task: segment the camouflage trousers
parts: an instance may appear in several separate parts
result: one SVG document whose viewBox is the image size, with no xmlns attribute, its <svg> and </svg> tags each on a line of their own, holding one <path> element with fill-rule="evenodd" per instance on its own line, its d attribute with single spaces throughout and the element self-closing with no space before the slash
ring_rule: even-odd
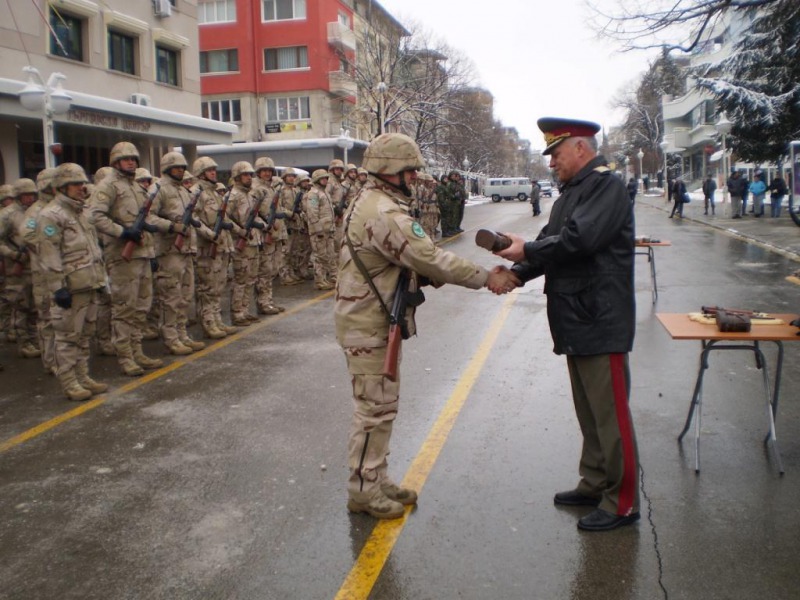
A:
<svg viewBox="0 0 800 600">
<path fill-rule="evenodd" d="M 94 334 L 97 314 L 97 292 L 93 290 L 73 293 L 71 308 L 65 309 L 54 304 L 51 308 L 51 319 L 54 331 L 56 375 L 61 379 L 81 365 L 88 366 L 90 351 L 90 341 Z"/>
<path fill-rule="evenodd" d="M 95 335 L 95 338 L 99 343 L 107 345 L 113 345 L 112 314 L 112 301 L 109 289 L 105 288 L 98 291 L 98 311 Z"/>
<path fill-rule="evenodd" d="M 50 315 L 51 306 L 53 302 L 52 295 L 47 288 L 43 279 L 36 273 L 32 273 L 32 289 L 33 299 L 37 314 L 37 320 L 36 324 L 38 344 L 41 351 L 42 362 L 45 370 L 49 372 L 55 369 L 55 338 Z"/>
<path fill-rule="evenodd" d="M 440 221 L 440 217 L 438 207 L 434 204 L 432 209 L 428 208 L 422 212 L 420 219 L 420 224 L 426 233 L 432 240 L 436 240 L 436 231 Z"/>
<path fill-rule="evenodd" d="M 5 300 L 11 308 L 11 327 L 16 335 L 19 349 L 28 344 L 35 345 L 38 338 L 37 325 L 37 317 L 33 293 L 31 275 L 28 273 L 18 277 L 10 275 L 6 275 L 5 290 Z"/>
<path fill-rule="evenodd" d="M 289 247 L 287 255 L 289 272 L 293 275 L 301 278 L 307 273 L 309 265 L 311 261 L 311 245 L 308 233 L 304 231 L 294 231 L 290 237 L 289 242 Z"/>
<path fill-rule="evenodd" d="M 351 424 L 348 447 L 348 466 L 350 470 L 348 485 L 348 493 L 369 492 L 388 478 L 388 465 L 389 445 L 393 424 L 398 410 L 400 381 L 393 382 L 382 375 L 386 347 L 372 348 L 357 348 L 345 347 L 344 351 L 352 381 L 354 408 Z"/>
<path fill-rule="evenodd" d="M 231 292 L 231 313 L 234 321 L 242 318 L 250 312 L 250 306 L 257 278 L 259 266 L 259 249 L 255 246 L 246 246 L 241 252 L 237 251 L 232 255 L 234 277 Z"/>
<path fill-rule="evenodd" d="M 280 271 L 283 261 L 283 240 L 273 240 L 273 243 L 266 243 L 260 248 L 259 255 L 258 273 L 255 284 L 257 305 L 259 309 L 263 309 L 273 304 L 273 281 Z"/>
<path fill-rule="evenodd" d="M 112 342 L 119 357 L 128 356 L 134 347 L 141 344 L 143 333 L 147 326 L 147 316 L 153 302 L 153 275 L 150 260 L 146 258 L 135 258 L 130 261 L 119 260 L 107 263 L 110 285 Z M 98 305 L 98 329 L 100 326 Z M 103 298 L 98 298 L 98 302 L 103 302 Z M 98 330 L 98 338 L 103 336 Z M 160 264 L 160 270 L 165 268 Z"/>
<path fill-rule="evenodd" d="M 313 235 L 310 238 L 312 253 L 312 259 L 314 266 L 314 277 L 317 284 L 333 281 L 337 273 L 336 254 L 334 248 L 334 244 L 333 233 L 324 232 Z"/>
<path fill-rule="evenodd" d="M 194 271 L 193 256 L 175 253 L 169 253 L 158 258 L 158 269 L 155 274 L 155 288 L 161 308 L 161 337 L 165 344 L 170 345 L 187 337 L 187 326 L 189 309 L 194 299 Z"/>
<path fill-rule="evenodd" d="M 196 288 L 197 314 L 205 332 L 215 328 L 216 324 L 222 321 L 221 297 L 226 287 L 228 267 L 230 257 L 228 253 L 218 252 L 214 258 L 207 256 L 198 256 L 196 268 Z"/>
</svg>

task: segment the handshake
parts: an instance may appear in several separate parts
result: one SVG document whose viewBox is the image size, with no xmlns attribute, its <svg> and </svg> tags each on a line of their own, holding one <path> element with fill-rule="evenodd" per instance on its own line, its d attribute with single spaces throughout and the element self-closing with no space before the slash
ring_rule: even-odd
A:
<svg viewBox="0 0 800 600">
<path fill-rule="evenodd" d="M 524 258 L 522 247 L 525 241 L 517 236 L 501 234 L 482 229 L 476 233 L 476 244 L 492 252 L 497 255 L 510 260 L 518 261 Z M 522 285 L 521 281 L 511 270 L 504 266 L 498 265 L 492 269 L 485 286 L 497 295 L 505 294 Z"/>
</svg>

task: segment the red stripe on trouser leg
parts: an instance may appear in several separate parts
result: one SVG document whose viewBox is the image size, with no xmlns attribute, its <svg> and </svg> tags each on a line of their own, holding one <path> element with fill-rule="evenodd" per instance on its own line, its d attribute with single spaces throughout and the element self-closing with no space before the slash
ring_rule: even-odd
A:
<svg viewBox="0 0 800 600">
<path fill-rule="evenodd" d="M 628 392 L 624 366 L 625 354 L 609 354 L 612 384 L 617 420 L 621 438 L 623 457 L 623 479 L 620 487 L 617 514 L 627 516 L 632 512 L 634 500 L 636 496 L 636 456 L 634 436 L 628 404 Z"/>
</svg>

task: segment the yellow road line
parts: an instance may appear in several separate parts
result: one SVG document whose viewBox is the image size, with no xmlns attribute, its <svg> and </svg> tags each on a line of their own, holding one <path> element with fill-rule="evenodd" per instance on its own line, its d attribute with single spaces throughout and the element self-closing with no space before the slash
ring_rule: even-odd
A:
<svg viewBox="0 0 800 600">
<path fill-rule="evenodd" d="M 90 401 L 81 404 L 75 408 L 23 432 L 5 441 L 0 443 L 0 454 L 10 449 L 34 438 L 68 421 L 102 405 L 109 399 L 120 396 L 134 390 L 162 377 L 186 365 L 202 358 L 225 347 L 242 338 L 253 334 L 283 319 L 293 315 L 333 295 L 333 290 L 315 297 L 293 308 L 251 326 L 221 340 L 202 350 L 172 362 L 164 367 L 136 379 L 112 391 L 111 393 L 99 396 Z"/>
<path fill-rule="evenodd" d="M 450 432 L 490 353 L 518 295 L 514 293 L 506 299 L 499 314 L 494 320 L 460 379 L 405 476 L 402 485 L 421 491 L 448 437 Z M 413 507 L 407 507 L 404 516 L 399 519 L 379 521 L 376 525 L 334 600 L 367 600 L 380 573 L 402 530 Z"/>
</svg>

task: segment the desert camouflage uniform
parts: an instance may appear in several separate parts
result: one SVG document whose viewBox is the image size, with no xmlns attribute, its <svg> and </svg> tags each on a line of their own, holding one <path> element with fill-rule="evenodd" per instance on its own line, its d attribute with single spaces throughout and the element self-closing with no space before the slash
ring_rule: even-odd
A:
<svg viewBox="0 0 800 600">
<path fill-rule="evenodd" d="M 283 256 L 281 269 L 279 274 L 283 285 L 292 285 L 303 280 L 297 271 L 293 256 L 298 250 L 297 239 L 299 235 L 298 215 L 293 212 L 296 194 L 299 190 L 294 181 L 290 184 L 284 179 L 279 191 L 277 211 L 282 212 L 285 216 L 281 222 L 286 232 L 286 239 L 282 246 Z"/>
<path fill-rule="evenodd" d="M 259 260 L 258 273 L 256 281 L 256 293 L 257 309 L 260 314 L 277 314 L 285 309 L 274 304 L 273 297 L 273 280 L 280 273 L 283 263 L 283 246 L 287 237 L 286 227 L 282 217 L 283 213 L 278 205 L 279 199 L 279 189 L 283 184 L 278 178 L 262 179 L 255 177 L 253 181 L 252 196 L 264 195 L 258 211 L 263 222 L 268 223 L 273 204 L 275 205 L 275 217 L 271 226 L 261 232 L 262 242 L 259 247 Z"/>
<path fill-rule="evenodd" d="M 4 258 L 0 254 L 0 333 L 5 333 L 7 341 L 16 341 L 15 335 L 12 330 L 12 309 L 6 298 L 5 289 L 5 265 Z M 13 189 L 11 185 L 5 184 L 0 187 L 0 210 L 13 201 Z"/>
<path fill-rule="evenodd" d="M 89 345 L 94 332 L 97 313 L 97 291 L 107 285 L 107 277 L 95 230 L 91 225 L 84 211 L 84 203 L 74 200 L 59 192 L 53 201 L 40 212 L 37 222 L 37 249 L 42 269 L 43 281 L 51 296 L 60 289 L 67 289 L 72 297 L 71 308 L 64 308 L 53 303 L 51 313 L 55 339 L 55 352 L 56 374 L 66 394 L 70 398 L 70 390 L 90 389 L 96 385 L 101 392 L 106 386 L 95 382 L 89 378 Z M 90 387 L 85 387 L 88 380 Z"/>
<path fill-rule="evenodd" d="M 335 228 L 333 236 L 334 248 L 335 254 L 338 254 L 342 239 L 344 224 L 343 218 L 346 207 L 343 207 L 343 201 L 346 203 L 347 191 L 341 180 L 331 171 L 325 191 L 330 199 L 334 211 L 335 219 Z"/>
<path fill-rule="evenodd" d="M 315 283 L 319 287 L 327 287 L 336 279 L 336 257 L 334 247 L 335 217 L 333 204 L 324 187 L 315 183 L 306 195 L 303 202 L 308 225 L 311 244 Z"/>
<path fill-rule="evenodd" d="M 440 212 L 434 190 L 434 181 L 431 175 L 424 175 L 418 187 L 418 201 L 420 212 L 420 223 L 428 236 L 434 241 L 436 238 L 436 233 L 440 219 Z"/>
<path fill-rule="evenodd" d="M 382 375 L 389 328 L 387 315 L 354 261 L 345 241 L 340 256 L 339 279 L 337 283 L 335 313 L 337 338 L 344 351 L 352 380 L 355 409 L 350 433 L 348 465 L 351 471 L 348 488 L 351 497 L 368 497 L 387 482 L 387 458 L 392 427 L 398 408 L 399 381 L 393 382 Z M 436 284 L 453 283 L 475 289 L 485 285 L 488 275 L 484 268 L 437 247 L 408 213 L 409 199 L 393 187 L 371 175 L 347 216 L 345 231 L 389 311 L 402 268 L 412 270 L 411 292 L 418 287 L 418 274 L 426 277 Z M 414 308 L 409 308 L 406 315 L 410 334 L 415 335 Z"/>
<path fill-rule="evenodd" d="M 237 249 L 232 255 L 234 278 L 231 293 L 231 309 L 233 325 L 246 325 L 259 319 L 250 313 L 250 307 L 255 287 L 259 266 L 259 248 L 262 238 L 262 232 L 254 228 L 249 232 L 245 247 L 241 251 Z M 249 189 L 237 182 L 233 187 L 229 198 L 228 215 L 234 226 L 232 232 L 233 238 L 237 243 L 245 234 L 245 225 L 250 211 L 255 207 L 256 201 Z M 263 223 L 259 217 L 255 220 Z"/>
<path fill-rule="evenodd" d="M 306 202 L 305 198 L 308 192 L 299 185 L 295 187 L 293 205 L 297 205 L 298 209 L 291 220 L 293 233 L 290 239 L 291 243 L 291 247 L 288 255 L 292 272 L 295 277 L 305 280 L 313 277 L 313 273 L 309 274 L 309 266 L 311 262 L 312 250 L 308 227 L 307 218 L 303 208 Z M 298 194 L 301 198 L 297 203 Z"/>
</svg>

